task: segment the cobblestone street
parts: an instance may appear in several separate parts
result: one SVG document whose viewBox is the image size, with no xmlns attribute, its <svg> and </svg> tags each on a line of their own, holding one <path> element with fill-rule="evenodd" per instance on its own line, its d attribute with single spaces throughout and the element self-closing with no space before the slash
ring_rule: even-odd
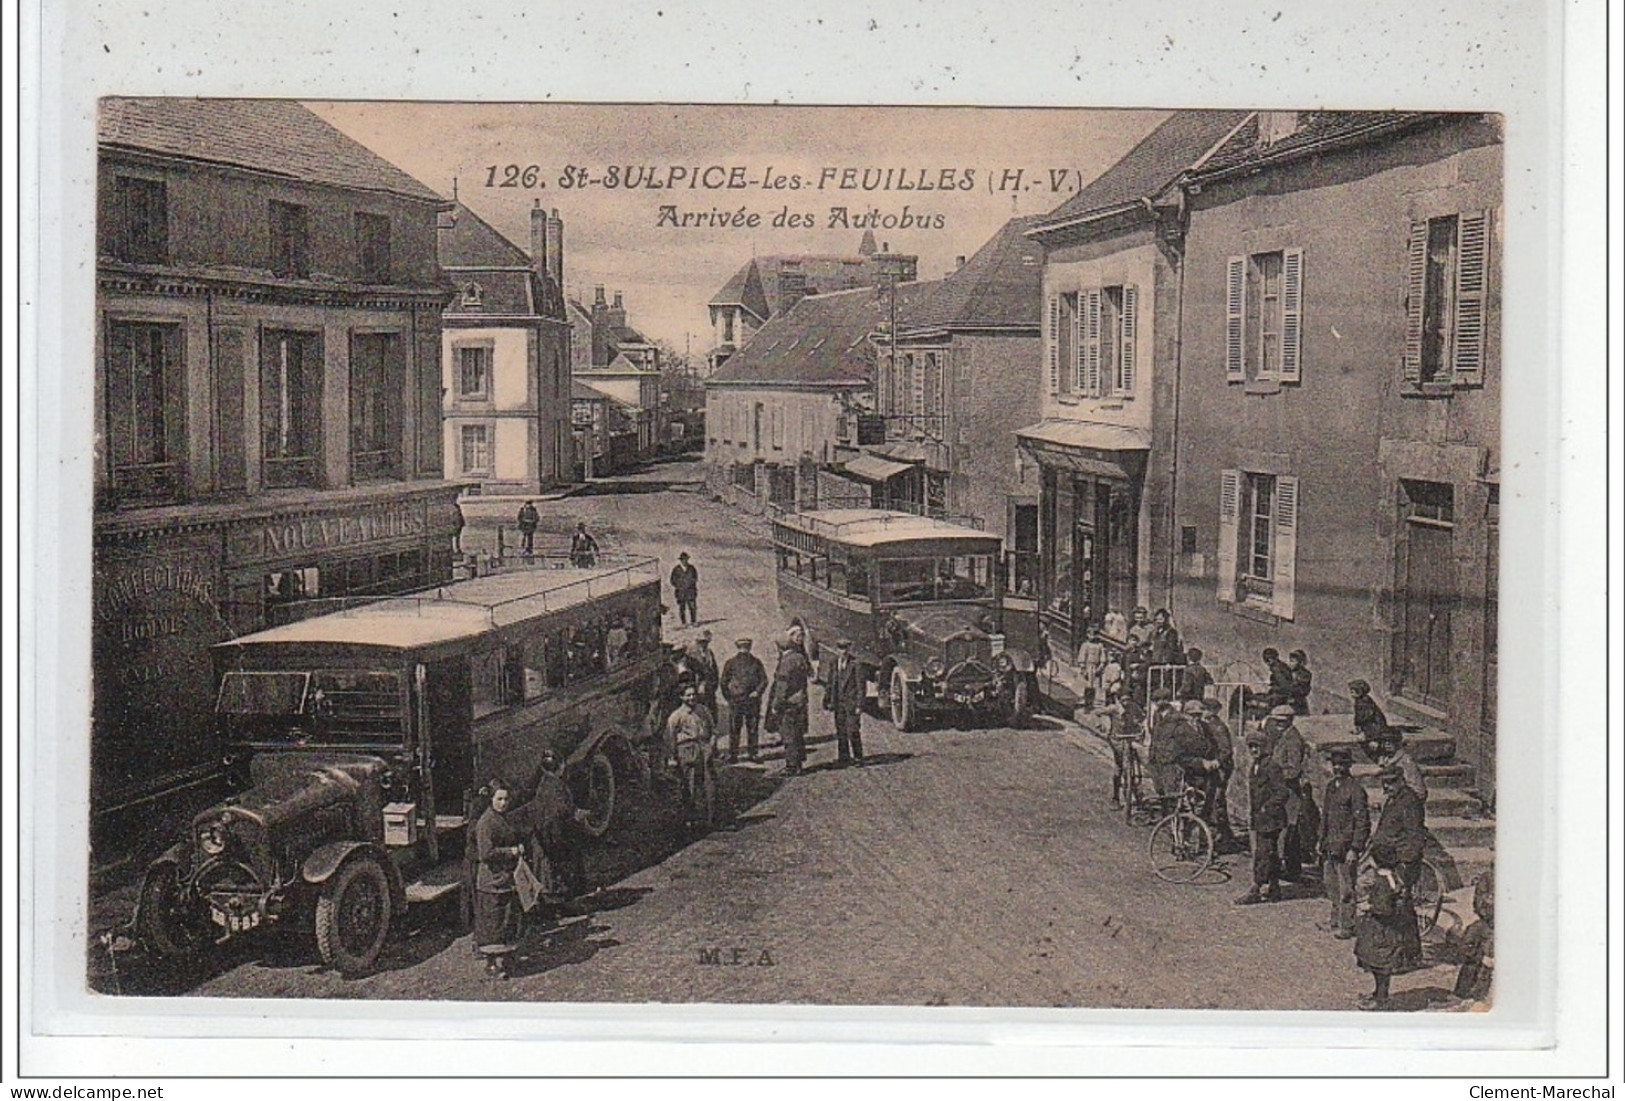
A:
<svg viewBox="0 0 1625 1101">
<path fill-rule="evenodd" d="M 1021 731 L 936 728 L 903 735 L 872 714 L 863 718 L 868 768 L 835 770 L 832 731 L 815 695 L 811 768 L 785 783 L 774 760 L 766 775 L 739 767 L 728 786 L 745 800 L 737 826 L 702 838 L 657 862 L 629 870 L 612 850 L 595 854 L 594 869 L 616 868 L 590 914 L 533 932 L 509 982 L 484 980 L 466 939 L 444 929 L 446 914 L 420 913 L 389 949 L 376 974 L 349 982 L 320 968 L 302 934 L 259 942 L 182 988 L 221 996 L 562 1001 L 808 1002 L 821 1003 L 1348 1010 L 1370 986 L 1347 943 L 1316 928 L 1328 905 L 1305 894 L 1277 905 L 1241 908 L 1232 902 L 1246 887 L 1248 856 L 1228 857 L 1208 881 L 1179 886 L 1154 879 L 1145 854 L 1147 833 L 1108 809 L 1111 757 L 1093 735 L 1070 723 L 1043 717 Z M 681 485 L 539 503 L 547 530 L 567 530 L 580 518 L 611 547 L 660 556 L 665 568 L 686 548 L 701 572 L 699 614 L 725 650 L 737 634 L 764 640 L 780 629 L 763 526 Z M 1436 965 L 1395 980 L 1396 1009 L 1443 1005 L 1454 974 Z M 482 539 L 518 506 L 504 501 L 470 502 L 465 546 Z M 688 468 L 675 464 L 654 475 L 677 482 Z M 1447 909 L 1441 928 L 1459 920 Z"/>
</svg>

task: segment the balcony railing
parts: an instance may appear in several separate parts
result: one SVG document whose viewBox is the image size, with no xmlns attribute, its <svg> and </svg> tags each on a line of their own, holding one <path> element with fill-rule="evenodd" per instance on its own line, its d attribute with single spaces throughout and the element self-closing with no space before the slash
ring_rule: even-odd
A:
<svg viewBox="0 0 1625 1101">
<path fill-rule="evenodd" d="M 942 442 L 946 440 L 948 417 L 943 414 L 888 414 L 883 416 L 887 440 L 915 440 L 922 439 Z"/>
</svg>

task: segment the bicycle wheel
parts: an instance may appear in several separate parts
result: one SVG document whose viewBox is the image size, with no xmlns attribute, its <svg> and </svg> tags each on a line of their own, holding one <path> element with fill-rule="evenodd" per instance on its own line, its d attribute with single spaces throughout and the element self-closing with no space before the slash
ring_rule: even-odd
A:
<svg viewBox="0 0 1625 1101">
<path fill-rule="evenodd" d="M 1200 818 L 1188 813 L 1175 813 L 1164 818 L 1156 824 L 1149 839 L 1148 850 L 1153 871 L 1157 877 L 1169 882 L 1187 883 L 1196 879 L 1211 866 L 1214 856 L 1214 843 L 1210 828 Z"/>
<path fill-rule="evenodd" d="M 1425 935 L 1435 927 L 1441 912 L 1444 895 L 1442 878 L 1432 863 L 1424 860 L 1417 883 L 1412 892 L 1414 906 L 1421 934 Z"/>
</svg>

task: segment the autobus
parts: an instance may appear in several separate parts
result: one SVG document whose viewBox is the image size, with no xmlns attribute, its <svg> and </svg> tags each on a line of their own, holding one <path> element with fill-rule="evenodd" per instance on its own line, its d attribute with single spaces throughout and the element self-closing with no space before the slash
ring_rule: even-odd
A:
<svg viewBox="0 0 1625 1101">
<path fill-rule="evenodd" d="M 856 658 L 897 728 L 912 731 L 931 713 L 973 711 L 1018 724 L 1027 720 L 1035 699 L 1034 663 L 1026 652 L 1004 645 L 1000 538 L 987 532 L 905 512 L 875 509 L 827 509 L 801 512 L 777 511 L 772 516 L 778 597 L 783 611 L 806 622 L 815 646 L 844 637 L 852 642 Z M 830 652 L 814 653 L 821 681 L 827 677 Z"/>
<path fill-rule="evenodd" d="M 292 917 L 311 920 L 323 961 L 348 973 L 369 969 L 406 903 L 435 900 L 464 886 L 462 863 L 482 781 L 501 776 L 513 787 L 521 807 L 537 785 L 545 753 L 553 753 L 594 837 L 608 833 L 617 818 L 617 793 L 628 778 L 647 780 L 651 724 L 669 655 L 661 640 L 660 563 L 651 558 L 591 569 L 518 569 L 270 628 L 215 646 L 218 732 L 239 792 L 194 818 L 190 831 L 148 869 L 135 922 L 145 943 L 163 954 L 178 954 Z"/>
</svg>

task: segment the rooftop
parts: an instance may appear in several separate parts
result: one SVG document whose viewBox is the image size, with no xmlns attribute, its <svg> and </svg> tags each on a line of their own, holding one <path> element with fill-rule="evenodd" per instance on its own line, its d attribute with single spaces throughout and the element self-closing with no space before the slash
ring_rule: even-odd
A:
<svg viewBox="0 0 1625 1101">
<path fill-rule="evenodd" d="M 998 542 L 1000 537 L 988 532 L 906 512 L 875 509 L 824 509 L 774 515 L 775 521 L 851 545 L 866 547 L 925 539 L 973 539 Z"/>
<path fill-rule="evenodd" d="M 740 351 L 731 356 L 706 382 L 707 386 L 719 383 L 773 384 L 867 384 L 872 378 L 877 355 L 869 334 L 881 332 L 892 316 L 889 295 L 866 286 L 856 289 L 805 297 L 788 311 L 769 320 Z M 928 285 L 904 283 L 897 286 L 897 313 L 900 330 L 910 309 L 915 308 L 927 292 Z"/>
</svg>

